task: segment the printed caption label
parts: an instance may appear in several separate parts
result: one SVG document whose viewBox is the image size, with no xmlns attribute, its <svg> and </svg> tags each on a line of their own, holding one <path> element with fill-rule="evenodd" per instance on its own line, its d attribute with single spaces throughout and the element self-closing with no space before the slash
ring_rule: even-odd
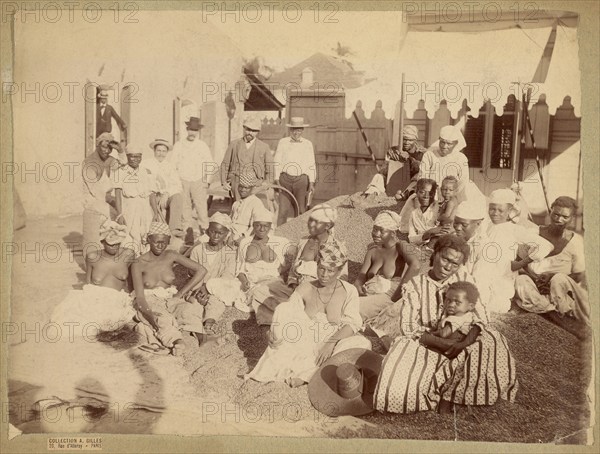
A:
<svg viewBox="0 0 600 454">
<path fill-rule="evenodd" d="M 47 443 L 47 449 L 50 451 L 79 451 L 102 450 L 102 438 L 74 437 L 62 437 L 60 438 L 48 438 Z"/>
</svg>

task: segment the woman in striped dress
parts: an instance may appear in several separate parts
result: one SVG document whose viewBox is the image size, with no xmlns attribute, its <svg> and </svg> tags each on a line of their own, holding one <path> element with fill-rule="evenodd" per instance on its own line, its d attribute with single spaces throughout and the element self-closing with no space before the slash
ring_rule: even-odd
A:
<svg viewBox="0 0 600 454">
<path fill-rule="evenodd" d="M 451 283 L 459 281 L 475 282 L 463 267 L 469 255 L 469 248 L 465 241 L 453 235 L 444 235 L 438 239 L 431 259 L 432 269 L 427 273 L 420 274 L 403 286 L 403 296 L 398 302 L 382 311 L 372 324 L 375 331 L 382 336 L 384 344 L 391 345 L 384 361 L 374 397 L 374 407 L 380 411 L 399 413 L 410 413 L 426 410 L 450 411 L 453 404 L 474 405 L 492 405 L 500 398 L 513 402 L 518 387 L 514 360 L 510 353 L 506 339 L 499 333 L 487 326 L 488 320 L 487 312 L 480 300 L 475 306 L 474 313 L 484 325 L 442 354 L 426 348 L 418 340 L 424 332 L 436 330 L 443 315 L 445 291 Z"/>
</svg>

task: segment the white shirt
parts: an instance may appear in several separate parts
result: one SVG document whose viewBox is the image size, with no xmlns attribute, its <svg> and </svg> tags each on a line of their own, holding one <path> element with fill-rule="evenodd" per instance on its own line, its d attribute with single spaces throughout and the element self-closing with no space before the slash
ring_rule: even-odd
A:
<svg viewBox="0 0 600 454">
<path fill-rule="evenodd" d="M 423 234 L 428 230 L 435 227 L 439 212 L 439 205 L 434 201 L 423 213 L 420 208 L 416 208 L 412 211 L 411 218 L 409 225 L 409 242 L 416 244 L 423 244 Z"/>
<path fill-rule="evenodd" d="M 298 141 L 293 141 L 291 137 L 280 138 L 274 158 L 275 170 L 275 179 L 278 180 L 281 173 L 284 172 L 291 176 L 299 176 L 304 174 L 308 176 L 309 182 L 314 183 L 316 179 L 316 167 L 314 149 L 312 142 L 306 139 L 302 138 Z"/>
<path fill-rule="evenodd" d="M 253 230 L 254 214 L 264 209 L 264 204 L 256 195 L 252 194 L 244 199 L 234 202 L 231 213 L 233 239 L 238 240 L 244 237 L 251 236 Z"/>
<path fill-rule="evenodd" d="M 420 206 L 420 204 L 417 198 L 416 194 L 412 194 L 405 203 L 401 210 L 399 214 L 400 218 L 400 226 L 399 231 L 403 233 L 408 233 L 413 210 L 414 210 Z"/>
<path fill-rule="evenodd" d="M 538 262 L 529 263 L 528 268 L 537 274 L 548 273 L 562 273 L 567 275 L 584 272 L 585 270 L 584 247 L 583 237 L 574 232 L 573 236 L 561 252 L 552 256 L 544 258 Z"/>
<path fill-rule="evenodd" d="M 150 171 L 150 172 L 156 181 L 156 188 L 158 193 L 167 193 L 171 196 L 183 192 L 181 181 L 175 165 L 176 164 L 165 158 L 161 163 L 154 157 L 142 161 L 141 165 Z"/>
<path fill-rule="evenodd" d="M 432 147 L 425 152 L 421 161 L 418 178 L 428 178 L 437 182 L 438 186 L 438 192 L 444 178 L 451 175 L 456 177 L 459 182 L 457 193 L 463 190 L 466 184 L 469 180 L 469 170 L 468 159 L 466 155 L 460 151 L 455 150 L 446 156 L 441 156 L 438 147 Z"/>
<path fill-rule="evenodd" d="M 210 150 L 206 143 L 200 139 L 196 139 L 192 141 L 185 138 L 176 143 L 173 149 L 171 158 L 176 167 L 181 180 L 190 181 L 196 181 L 201 180 L 208 183 L 208 178 L 217 167 L 212 168 L 215 164 Z"/>
<path fill-rule="evenodd" d="M 482 245 L 477 248 L 477 254 L 474 258 L 472 275 L 479 284 L 490 289 L 490 298 L 488 304 L 489 309 L 494 312 L 507 312 L 510 308 L 510 300 L 514 294 L 515 278 L 519 272 L 511 270 L 511 262 L 516 259 L 519 245 L 526 245 L 528 254 L 533 261 L 538 262 L 548 255 L 553 249 L 553 245 L 539 235 L 536 229 L 527 229 L 521 225 L 508 222 L 493 224 L 488 218 L 480 225 Z"/>
</svg>

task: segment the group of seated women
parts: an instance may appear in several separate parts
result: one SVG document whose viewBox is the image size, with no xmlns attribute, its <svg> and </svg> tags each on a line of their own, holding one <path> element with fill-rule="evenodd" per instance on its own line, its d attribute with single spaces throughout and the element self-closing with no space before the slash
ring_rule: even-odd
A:
<svg viewBox="0 0 600 454">
<path fill-rule="evenodd" d="M 328 203 L 315 206 L 308 214 L 308 235 L 297 244 L 273 233 L 273 214 L 266 209 L 254 213 L 250 234 L 235 242 L 229 241 L 233 220 L 220 211 L 211 216 L 206 241 L 198 242 L 189 258 L 168 247 L 172 235 L 166 223 L 152 222 L 147 238 L 150 250 L 137 258 L 118 244 L 125 238 L 120 225 L 107 220 L 100 233 L 104 250 L 87 256 L 87 284 L 82 291 L 74 291 L 53 316 L 54 321 L 73 319 L 73 311 L 83 315 L 93 302 L 107 310 L 93 316 L 111 321 L 113 330 L 133 316 L 144 343 L 140 348 L 153 353 L 179 355 L 186 347 L 186 335 L 201 343 L 217 332 L 218 320 L 229 305 L 243 312 L 254 312 L 257 324 L 270 325 L 267 350 L 245 378 L 261 382 L 282 381 L 295 388 L 308 382 L 329 358 L 349 349 L 371 349 L 375 334 L 386 352 L 373 398 L 373 409 L 404 414 L 429 409 L 447 410 L 452 404 L 493 405 L 499 398 L 512 401 L 518 389 L 515 365 L 505 337 L 489 326 L 491 312 L 508 312 L 512 299 L 523 309 L 534 312 L 556 311 L 589 322 L 581 237 L 566 229 L 577 209 L 572 198 L 560 197 L 552 204 L 551 225 L 534 232 L 515 220 L 516 196 L 510 189 L 495 190 L 484 204 L 480 196 L 469 198 L 469 183 L 446 177 L 441 182 L 443 197 L 437 197 L 437 182 L 429 178 L 418 178 L 414 197 L 409 197 L 400 213 L 382 209 L 373 222 L 372 239 L 357 277 L 349 284 L 348 253 L 335 228 L 338 211 Z M 174 264 L 188 268 L 191 277 L 179 290 L 175 286 Z M 124 291 L 129 274 L 134 285 L 130 300 Z M 454 194 L 459 183 L 463 185 L 462 196 Z M 446 142 L 439 151 L 444 159 Z M 408 219 L 409 234 L 403 231 Z M 109 289 L 96 293 L 97 286 Z"/>
</svg>

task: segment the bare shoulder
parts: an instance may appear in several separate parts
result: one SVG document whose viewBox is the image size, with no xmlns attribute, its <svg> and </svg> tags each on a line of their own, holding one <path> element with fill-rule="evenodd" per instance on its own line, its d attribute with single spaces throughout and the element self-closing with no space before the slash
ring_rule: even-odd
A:
<svg viewBox="0 0 600 454">
<path fill-rule="evenodd" d="M 313 290 L 314 286 L 312 282 L 306 281 L 304 281 L 296 287 L 295 291 L 304 299 L 310 296 Z"/>
<path fill-rule="evenodd" d="M 86 255 L 86 259 L 85 259 L 87 263 L 92 264 L 96 262 L 101 256 L 101 252 L 95 250 L 90 252 Z"/>
</svg>

